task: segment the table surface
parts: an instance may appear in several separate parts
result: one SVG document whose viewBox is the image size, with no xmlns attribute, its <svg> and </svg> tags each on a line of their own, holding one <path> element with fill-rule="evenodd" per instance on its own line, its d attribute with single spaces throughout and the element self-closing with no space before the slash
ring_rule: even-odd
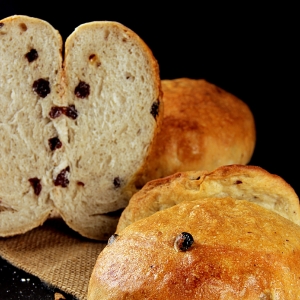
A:
<svg viewBox="0 0 300 300">
<path fill-rule="evenodd" d="M 19 299 L 26 300 L 49 300 L 55 300 L 55 293 L 60 293 L 63 297 L 60 299 L 73 300 L 78 300 L 71 295 L 69 295 L 56 288 L 50 286 L 43 282 L 37 277 L 27 273 L 15 267 L 1 257 L 0 258 L 0 300 L 15 300 Z"/>
</svg>

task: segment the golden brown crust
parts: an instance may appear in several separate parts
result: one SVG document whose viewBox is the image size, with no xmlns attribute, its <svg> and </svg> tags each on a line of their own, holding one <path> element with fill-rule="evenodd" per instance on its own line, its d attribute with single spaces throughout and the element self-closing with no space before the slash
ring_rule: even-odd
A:
<svg viewBox="0 0 300 300">
<path fill-rule="evenodd" d="M 229 197 L 212 199 L 205 198 L 193 201 L 184 202 L 132 224 L 122 231 L 117 239 L 100 253 L 90 279 L 88 299 L 237 299 L 298 299 L 300 292 L 299 288 L 300 282 L 300 227 L 288 220 L 251 202 L 235 200 Z M 194 243 L 190 249 L 185 252 L 177 252 L 174 248 L 174 241 L 177 235 L 184 231 L 193 235 Z"/>
<path fill-rule="evenodd" d="M 146 171 L 140 179 L 139 185 L 141 186 L 150 180 L 167 176 L 177 172 L 197 170 L 206 170 L 211 171 L 220 166 L 230 164 L 247 164 L 250 160 L 254 150 L 256 139 L 256 133 L 253 115 L 248 106 L 242 101 L 233 95 L 216 86 L 201 79 L 197 80 L 186 78 L 180 78 L 173 80 L 162 80 L 162 86 L 164 106 L 164 116 L 160 133 L 156 137 L 148 162 Z"/>
<path fill-rule="evenodd" d="M 124 229 L 127 226 L 136 221 L 149 216 L 156 212 L 173 206 L 185 200 L 186 199 L 195 200 L 199 198 L 199 193 L 200 183 L 203 179 L 202 177 L 207 171 L 192 171 L 190 172 L 179 172 L 164 178 L 159 179 L 148 182 L 146 185 L 131 198 L 128 205 L 122 213 L 118 223 L 116 231 L 117 233 Z"/>
<path fill-rule="evenodd" d="M 279 176 L 272 174 L 261 168 L 256 166 L 232 165 L 220 167 L 211 172 L 203 171 L 177 173 L 166 178 L 154 180 L 148 183 L 137 193 L 132 197 L 128 205 L 122 214 L 117 227 L 117 233 L 130 224 L 138 220 L 149 216 L 156 212 L 172 206 L 183 201 L 189 201 L 201 198 L 218 198 L 228 196 L 240 200 L 247 200 L 274 211 L 300 225 L 300 212 L 299 199 L 292 187 Z M 198 180 L 194 179 L 200 177 Z"/>
</svg>

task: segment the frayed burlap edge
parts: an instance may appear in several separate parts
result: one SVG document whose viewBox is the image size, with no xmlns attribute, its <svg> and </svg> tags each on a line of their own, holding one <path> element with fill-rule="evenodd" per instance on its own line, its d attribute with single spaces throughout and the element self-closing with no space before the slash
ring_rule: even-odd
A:
<svg viewBox="0 0 300 300">
<path fill-rule="evenodd" d="M 15 266 L 29 273 L 38 277 L 43 281 L 81 300 L 86 300 L 89 280 L 98 255 L 107 244 L 83 238 L 67 227 L 65 223 L 59 218 L 54 218 L 46 221 L 44 225 L 34 229 L 25 234 L 7 238 L 0 238 L 0 255 L 5 259 Z"/>
</svg>

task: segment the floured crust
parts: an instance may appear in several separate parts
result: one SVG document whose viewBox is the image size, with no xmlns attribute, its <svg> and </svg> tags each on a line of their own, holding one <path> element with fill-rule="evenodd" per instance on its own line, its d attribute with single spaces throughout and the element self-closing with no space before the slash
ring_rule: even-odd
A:
<svg viewBox="0 0 300 300">
<path fill-rule="evenodd" d="M 300 212 L 299 199 L 292 187 L 279 176 L 272 174 L 261 168 L 256 166 L 232 165 L 220 167 L 211 172 L 206 171 L 196 172 L 180 172 L 166 178 L 154 180 L 148 183 L 137 193 L 131 199 L 129 204 L 123 212 L 118 223 L 117 232 L 119 232 L 130 224 L 136 221 L 149 216 L 156 212 L 167 208 L 184 201 L 190 201 L 201 198 L 210 198 L 230 197 L 240 200 L 248 200 L 277 213 L 299 225 L 300 225 Z"/>
<path fill-rule="evenodd" d="M 164 105 L 164 116 L 160 133 L 156 137 L 147 165 L 147 170 L 141 175 L 139 185 L 142 186 L 150 180 L 168 176 L 177 172 L 197 170 L 206 170 L 211 171 L 223 165 L 234 164 L 247 164 L 250 160 L 254 150 L 256 139 L 256 132 L 254 119 L 252 113 L 246 104 L 235 96 L 211 83 L 201 79 L 178 78 L 173 80 L 162 80 L 162 86 Z"/>
<path fill-rule="evenodd" d="M 185 201 L 168 209 L 156 213 L 132 224 L 119 233 L 119 236 L 100 253 L 90 279 L 88 294 L 88 300 L 99 299 L 222 299 L 297 299 L 300 295 L 299 287 L 300 281 L 300 242 L 299 238 L 300 230 L 299 226 L 275 213 L 248 201 L 240 200 L 235 200 L 229 197 L 222 198 L 204 198 L 192 201 Z M 174 250 L 174 241 L 180 232 L 189 232 L 195 241 L 190 248 L 184 252 Z"/>
</svg>

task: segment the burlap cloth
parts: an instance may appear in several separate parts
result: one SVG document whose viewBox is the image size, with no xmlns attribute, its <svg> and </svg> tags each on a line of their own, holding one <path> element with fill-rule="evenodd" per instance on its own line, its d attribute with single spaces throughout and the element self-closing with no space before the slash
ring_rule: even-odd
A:
<svg viewBox="0 0 300 300">
<path fill-rule="evenodd" d="M 99 254 L 106 244 L 84 238 L 67 227 L 67 226 L 60 218 L 54 218 L 46 221 L 43 226 L 36 228 L 25 234 L 7 238 L 0 238 L 0 255 L 12 264 L 27 272 L 36 276 L 45 282 L 70 294 L 81 300 L 86 300 L 88 284 L 90 276 L 97 258 Z"/>
</svg>

